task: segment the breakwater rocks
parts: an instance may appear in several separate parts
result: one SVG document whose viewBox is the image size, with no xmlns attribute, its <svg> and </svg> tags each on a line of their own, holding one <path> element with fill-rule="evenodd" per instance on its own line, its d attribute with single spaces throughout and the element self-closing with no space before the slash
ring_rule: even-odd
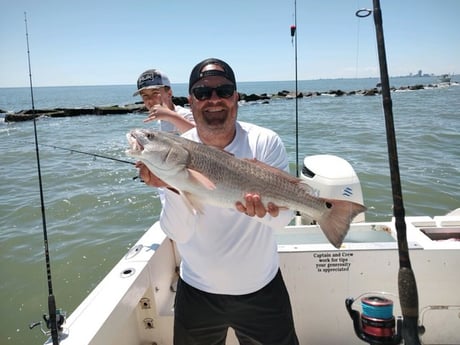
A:
<svg viewBox="0 0 460 345">
<path fill-rule="evenodd" d="M 67 117 L 87 115 L 111 115 L 135 113 L 145 113 L 147 110 L 141 101 L 136 103 L 125 105 L 100 106 L 96 107 L 68 108 L 37 109 L 33 110 L 22 110 L 18 112 L 5 114 L 5 122 L 16 122 L 32 120 L 38 117 Z M 173 97 L 173 102 L 178 105 L 184 105 L 188 103 L 187 97 Z M 0 113 L 4 112 L 1 109 Z"/>
<path fill-rule="evenodd" d="M 5 122 L 14 122 L 31 120 L 38 117 L 68 117 L 86 115 L 110 115 L 136 113 L 143 113 L 147 111 L 142 102 L 120 106 L 119 105 L 81 108 L 61 108 L 45 109 L 25 110 L 13 113 L 6 113 L 0 109 L 0 113 L 5 113 Z M 298 92 L 297 98 L 312 97 L 324 95 L 337 97 L 354 95 L 371 96 L 375 96 L 381 93 L 379 85 L 375 88 L 362 90 L 349 91 L 347 92 L 339 89 L 320 92 L 319 91 L 309 92 Z M 277 98 L 292 99 L 296 97 L 295 92 L 283 90 L 275 94 L 251 94 L 239 93 L 240 97 L 240 101 L 249 102 L 256 102 L 269 103 L 270 99 Z M 439 86 L 436 84 L 424 85 L 419 84 L 411 86 L 405 86 L 397 88 L 391 88 L 391 91 L 412 91 L 421 90 L 427 88 L 435 88 Z M 177 105 L 187 105 L 188 101 L 187 97 L 173 97 L 173 102 Z"/>
<path fill-rule="evenodd" d="M 38 117 L 68 117 L 86 115 L 102 115 L 125 114 L 129 113 L 142 112 L 146 111 L 145 107 L 142 105 L 133 104 L 135 105 L 120 106 L 116 105 L 112 106 L 85 108 L 60 108 L 46 109 L 24 110 L 14 113 L 9 113 L 5 114 L 5 122 L 15 122 L 32 120 Z"/>
</svg>

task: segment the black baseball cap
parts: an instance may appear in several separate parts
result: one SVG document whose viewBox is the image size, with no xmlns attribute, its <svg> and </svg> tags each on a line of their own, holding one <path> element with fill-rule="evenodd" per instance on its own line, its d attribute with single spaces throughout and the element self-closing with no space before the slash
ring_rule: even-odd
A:
<svg viewBox="0 0 460 345">
<path fill-rule="evenodd" d="M 236 81 L 234 73 L 231 67 L 225 62 L 219 59 L 215 58 L 208 58 L 197 64 L 193 69 L 190 76 L 189 83 L 189 93 L 193 85 L 200 80 L 205 77 L 210 76 L 222 76 L 230 81 L 236 86 Z M 215 64 L 220 66 L 224 70 L 207 70 L 202 72 L 202 69 L 206 66 L 211 64 Z"/>
</svg>

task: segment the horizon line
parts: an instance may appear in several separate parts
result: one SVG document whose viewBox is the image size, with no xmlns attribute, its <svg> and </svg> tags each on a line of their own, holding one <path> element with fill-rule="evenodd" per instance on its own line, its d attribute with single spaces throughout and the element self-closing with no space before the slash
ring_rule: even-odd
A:
<svg viewBox="0 0 460 345">
<path fill-rule="evenodd" d="M 52 85 L 35 85 L 32 87 L 44 87 L 42 88 L 51 87 L 49 88 L 58 87 L 92 87 L 99 86 L 103 87 L 110 86 L 136 86 L 135 82 L 131 84 L 121 83 L 119 84 L 115 83 L 113 84 L 86 84 Z M 300 79 L 297 81 L 308 81 L 331 80 L 338 80 L 361 79 L 379 79 L 379 76 L 375 77 L 368 76 L 370 77 L 345 77 L 327 78 L 305 79 Z M 425 74 L 420 76 L 416 74 L 411 75 L 407 75 L 391 76 L 388 78 L 419 78 L 438 77 L 442 75 L 434 74 Z M 242 83 L 259 83 L 282 82 L 294 82 L 294 79 L 290 79 L 286 80 L 266 80 L 244 81 L 237 81 L 237 84 Z M 13 88 L 30 88 L 30 85 L 18 86 L 1 86 L 0 84 L 0 89 Z M 189 82 L 178 82 L 176 83 L 170 83 L 173 85 L 187 85 Z M 457 74 L 451 74 L 452 77 L 459 75 Z"/>
</svg>

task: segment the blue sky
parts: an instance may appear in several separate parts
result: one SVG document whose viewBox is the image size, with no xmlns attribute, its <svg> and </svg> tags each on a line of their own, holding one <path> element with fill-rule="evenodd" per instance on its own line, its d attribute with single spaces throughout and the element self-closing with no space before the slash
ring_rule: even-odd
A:
<svg viewBox="0 0 460 345">
<path fill-rule="evenodd" d="M 295 75 L 295 50 L 290 38 L 290 27 L 294 22 L 294 1 L 256 0 L 211 1 L 207 0 L 134 0 L 130 1 L 84 0 L 73 1 L 59 0 L 0 0 L 0 87 L 29 86 L 24 16 L 27 11 L 32 71 L 34 86 L 134 84 L 139 74 L 147 68 L 158 68 L 167 73 L 173 83 L 187 82 L 190 71 L 196 63 L 207 57 L 218 57 L 226 61 L 234 68 L 238 81 L 293 80 Z M 372 0 L 297 0 L 297 45 L 298 79 L 374 77 L 379 75 L 374 23 L 372 16 L 359 20 L 354 14 L 358 8 L 372 8 Z M 421 70 L 425 73 L 460 73 L 460 0 L 381 0 L 388 69 L 391 76 L 406 75 Z"/>
</svg>

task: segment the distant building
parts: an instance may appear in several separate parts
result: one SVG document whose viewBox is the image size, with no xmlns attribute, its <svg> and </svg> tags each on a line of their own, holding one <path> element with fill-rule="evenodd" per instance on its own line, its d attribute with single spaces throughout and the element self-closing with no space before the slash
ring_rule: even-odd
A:
<svg viewBox="0 0 460 345">
<path fill-rule="evenodd" d="M 411 71 L 408 75 L 405 76 L 408 77 L 431 77 L 435 75 L 432 73 L 430 74 L 426 73 L 424 74 L 422 70 L 420 70 L 415 74 L 414 75 Z"/>
</svg>

